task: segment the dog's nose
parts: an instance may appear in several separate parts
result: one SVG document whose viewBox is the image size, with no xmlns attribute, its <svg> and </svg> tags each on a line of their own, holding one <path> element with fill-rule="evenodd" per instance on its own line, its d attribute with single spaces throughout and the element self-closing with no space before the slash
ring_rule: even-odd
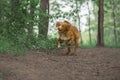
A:
<svg viewBox="0 0 120 80">
<path fill-rule="evenodd" d="M 58 31 L 61 31 L 61 28 L 58 28 Z"/>
<path fill-rule="evenodd" d="M 61 26 L 58 26 L 58 30 L 61 30 Z"/>
</svg>

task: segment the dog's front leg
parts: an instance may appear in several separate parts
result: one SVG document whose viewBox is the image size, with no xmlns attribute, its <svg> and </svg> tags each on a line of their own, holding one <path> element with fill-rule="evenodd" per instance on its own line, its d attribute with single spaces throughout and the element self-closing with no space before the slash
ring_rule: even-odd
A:
<svg viewBox="0 0 120 80">
<path fill-rule="evenodd" d="M 60 48 L 62 46 L 60 44 L 64 41 L 59 38 L 57 41 L 57 47 Z"/>
</svg>

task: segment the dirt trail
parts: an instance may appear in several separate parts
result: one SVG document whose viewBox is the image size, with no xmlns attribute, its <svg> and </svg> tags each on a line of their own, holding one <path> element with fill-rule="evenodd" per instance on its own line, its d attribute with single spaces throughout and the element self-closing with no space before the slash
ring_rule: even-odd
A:
<svg viewBox="0 0 120 80">
<path fill-rule="evenodd" d="M 18 56 L 6 55 L 0 54 L 0 80 L 120 80 L 120 48 L 92 48 L 88 49 L 84 48 L 79 48 L 78 55 L 79 56 L 68 56 L 64 55 L 65 50 L 63 49 L 55 51 L 52 53 L 36 52 L 31 51 L 25 56 Z"/>
</svg>

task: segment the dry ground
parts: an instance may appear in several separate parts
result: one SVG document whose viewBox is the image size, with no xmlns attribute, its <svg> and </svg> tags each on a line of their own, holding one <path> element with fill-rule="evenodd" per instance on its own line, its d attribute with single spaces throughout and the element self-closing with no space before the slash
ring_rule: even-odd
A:
<svg viewBox="0 0 120 80">
<path fill-rule="evenodd" d="M 79 56 L 68 56 L 64 55 L 65 49 L 61 49 L 54 51 L 51 52 L 53 53 L 41 52 L 35 52 L 31 51 L 25 56 L 18 56 L 6 55 L 0 54 L 0 80 L 120 80 L 120 48 L 88 48 L 90 49 L 83 48 L 79 48 L 78 55 Z"/>
</svg>

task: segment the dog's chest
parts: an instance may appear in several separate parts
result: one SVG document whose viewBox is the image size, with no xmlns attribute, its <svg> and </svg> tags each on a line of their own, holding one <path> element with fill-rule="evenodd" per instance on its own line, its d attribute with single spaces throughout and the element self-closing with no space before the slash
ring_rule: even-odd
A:
<svg viewBox="0 0 120 80">
<path fill-rule="evenodd" d="M 60 37 L 61 40 L 68 40 L 71 39 L 67 37 L 63 34 L 61 34 Z"/>
</svg>

